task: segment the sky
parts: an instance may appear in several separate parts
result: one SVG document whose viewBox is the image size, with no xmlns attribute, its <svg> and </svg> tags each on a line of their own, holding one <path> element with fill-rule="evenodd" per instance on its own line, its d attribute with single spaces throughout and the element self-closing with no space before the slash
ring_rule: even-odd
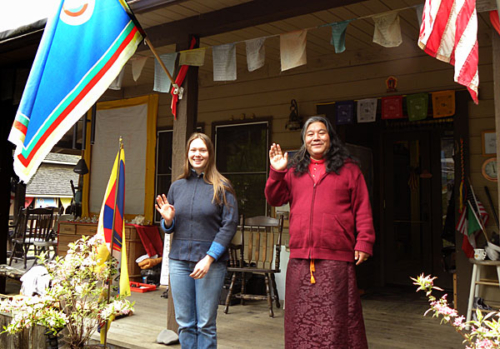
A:
<svg viewBox="0 0 500 349">
<path fill-rule="evenodd" d="M 1 11 L 0 12 L 0 32 L 7 30 L 16 28 L 23 25 L 29 24 L 41 19 L 46 18 L 52 13 L 54 12 L 61 0 L 0 0 Z"/>
</svg>

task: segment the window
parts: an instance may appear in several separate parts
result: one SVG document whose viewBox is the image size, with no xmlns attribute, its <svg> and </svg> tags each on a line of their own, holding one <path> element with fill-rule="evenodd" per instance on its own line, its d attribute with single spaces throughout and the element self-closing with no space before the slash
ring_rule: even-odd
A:
<svg viewBox="0 0 500 349">
<path fill-rule="evenodd" d="M 269 126 L 269 120 L 250 123 L 224 124 L 214 123 L 214 139 L 217 169 L 226 177 L 230 180 L 236 192 L 239 206 L 239 213 L 249 217 L 267 214 L 267 204 L 264 193 L 265 185 L 268 173 Z"/>
<path fill-rule="evenodd" d="M 155 203 L 157 195 L 163 194 L 167 195 L 172 179 L 172 148 L 173 130 L 162 130 L 157 132 L 156 173 L 156 181 Z M 154 222 L 159 223 L 161 220 L 161 215 L 155 210 Z"/>
</svg>

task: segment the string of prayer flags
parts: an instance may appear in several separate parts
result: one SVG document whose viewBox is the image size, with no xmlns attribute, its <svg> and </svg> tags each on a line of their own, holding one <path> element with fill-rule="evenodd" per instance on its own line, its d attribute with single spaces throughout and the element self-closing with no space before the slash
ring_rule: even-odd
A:
<svg viewBox="0 0 500 349">
<path fill-rule="evenodd" d="M 166 73 L 162 68 L 159 62 L 155 59 L 155 66 L 154 85 L 153 90 L 157 92 L 164 93 L 169 93 L 170 91 L 171 81 L 168 77 Z M 161 60 L 171 75 L 173 75 L 175 67 L 175 63 L 178 55 L 176 51 L 173 53 L 168 53 L 159 56 Z"/>
<path fill-rule="evenodd" d="M 408 117 L 410 121 L 416 121 L 426 119 L 428 112 L 428 93 L 419 93 L 413 94 L 407 96 L 406 98 Z"/>
<path fill-rule="evenodd" d="M 236 54 L 236 45 L 232 43 L 212 47 L 213 63 L 213 81 L 233 81 L 237 79 Z"/>
<path fill-rule="evenodd" d="M 326 26 L 331 26 L 332 32 L 330 43 L 334 46 L 335 52 L 336 53 L 341 53 L 345 51 L 345 41 L 346 31 L 347 27 L 352 20 L 353 19 L 349 20 L 348 20 L 340 22 L 331 23 Z"/>
<path fill-rule="evenodd" d="M 285 71 L 299 66 L 307 64 L 306 48 L 307 36 L 307 30 L 298 30 L 300 31 L 289 32 L 291 33 L 280 34 L 280 49 L 281 67 L 281 71 Z"/>
<path fill-rule="evenodd" d="M 372 17 L 375 23 L 373 42 L 378 44 L 384 47 L 390 48 L 399 46 L 402 42 L 402 37 L 401 32 L 400 21 L 398 11 L 390 11 L 392 12 L 385 13 L 378 15 Z"/>
<path fill-rule="evenodd" d="M 358 100 L 357 107 L 357 122 L 359 123 L 376 122 L 377 103 L 377 99 L 375 98 L 366 99 Z"/>
<path fill-rule="evenodd" d="M 131 60 L 132 64 L 132 76 L 134 81 L 137 82 L 141 74 L 146 62 L 148 58 L 147 56 L 145 57 L 141 57 L 135 58 Z"/>
<path fill-rule="evenodd" d="M 455 91 L 451 90 L 446 91 L 440 91 L 432 93 L 433 112 L 433 118 L 439 118 L 451 116 L 455 115 Z"/>
<path fill-rule="evenodd" d="M 265 47 L 264 45 L 266 37 L 262 37 L 264 38 L 259 38 L 245 41 L 246 47 L 246 51 L 247 63 L 248 71 L 251 72 L 256 70 L 262 67 L 265 63 Z"/>
<path fill-rule="evenodd" d="M 115 90 L 121 90 L 122 83 L 125 69 L 125 67 L 123 67 L 121 71 L 115 79 L 110 85 L 108 88 L 108 89 Z"/>
<path fill-rule="evenodd" d="M 202 48 L 193 49 L 189 50 L 181 51 L 180 50 L 179 65 L 196 66 L 203 66 L 204 64 L 205 54 L 206 48 L 204 47 Z"/>
<path fill-rule="evenodd" d="M 403 111 L 402 107 L 403 103 L 403 96 L 391 96 L 387 97 L 382 97 L 382 108 L 381 117 L 383 120 L 392 119 L 399 119 L 403 118 Z"/>
<path fill-rule="evenodd" d="M 354 101 L 340 101 L 342 102 L 337 102 L 335 103 L 335 107 L 336 125 L 351 124 L 354 122 Z"/>
</svg>

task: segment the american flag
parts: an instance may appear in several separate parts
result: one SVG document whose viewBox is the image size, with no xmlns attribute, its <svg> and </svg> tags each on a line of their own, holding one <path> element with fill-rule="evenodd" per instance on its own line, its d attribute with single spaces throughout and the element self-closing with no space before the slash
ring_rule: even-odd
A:
<svg viewBox="0 0 500 349">
<path fill-rule="evenodd" d="M 476 104 L 478 103 L 478 87 L 479 83 L 478 66 L 477 18 L 476 5 L 476 0 L 426 0 L 423 12 L 418 45 L 428 54 L 442 61 L 450 63 L 455 66 L 454 80 L 460 84 L 466 86 Z"/>
</svg>

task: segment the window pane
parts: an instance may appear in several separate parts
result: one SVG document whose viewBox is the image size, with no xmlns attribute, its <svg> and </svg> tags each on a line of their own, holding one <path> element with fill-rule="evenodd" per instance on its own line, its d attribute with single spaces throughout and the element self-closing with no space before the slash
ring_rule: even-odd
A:
<svg viewBox="0 0 500 349">
<path fill-rule="evenodd" d="M 158 133 L 157 161 L 157 174 L 171 174 L 172 158 L 172 139 L 173 131 L 162 131 Z"/>
<path fill-rule="evenodd" d="M 231 182 L 236 191 L 239 210 L 239 215 L 243 214 L 247 217 L 252 217 L 262 215 L 266 215 L 266 201 L 264 192 L 267 174 L 233 174 L 231 175 L 225 175 Z"/>
<path fill-rule="evenodd" d="M 266 123 L 248 124 L 237 126 L 221 127 L 217 127 L 216 156 L 217 168 L 221 173 L 228 172 L 267 172 L 267 121 Z"/>
</svg>

